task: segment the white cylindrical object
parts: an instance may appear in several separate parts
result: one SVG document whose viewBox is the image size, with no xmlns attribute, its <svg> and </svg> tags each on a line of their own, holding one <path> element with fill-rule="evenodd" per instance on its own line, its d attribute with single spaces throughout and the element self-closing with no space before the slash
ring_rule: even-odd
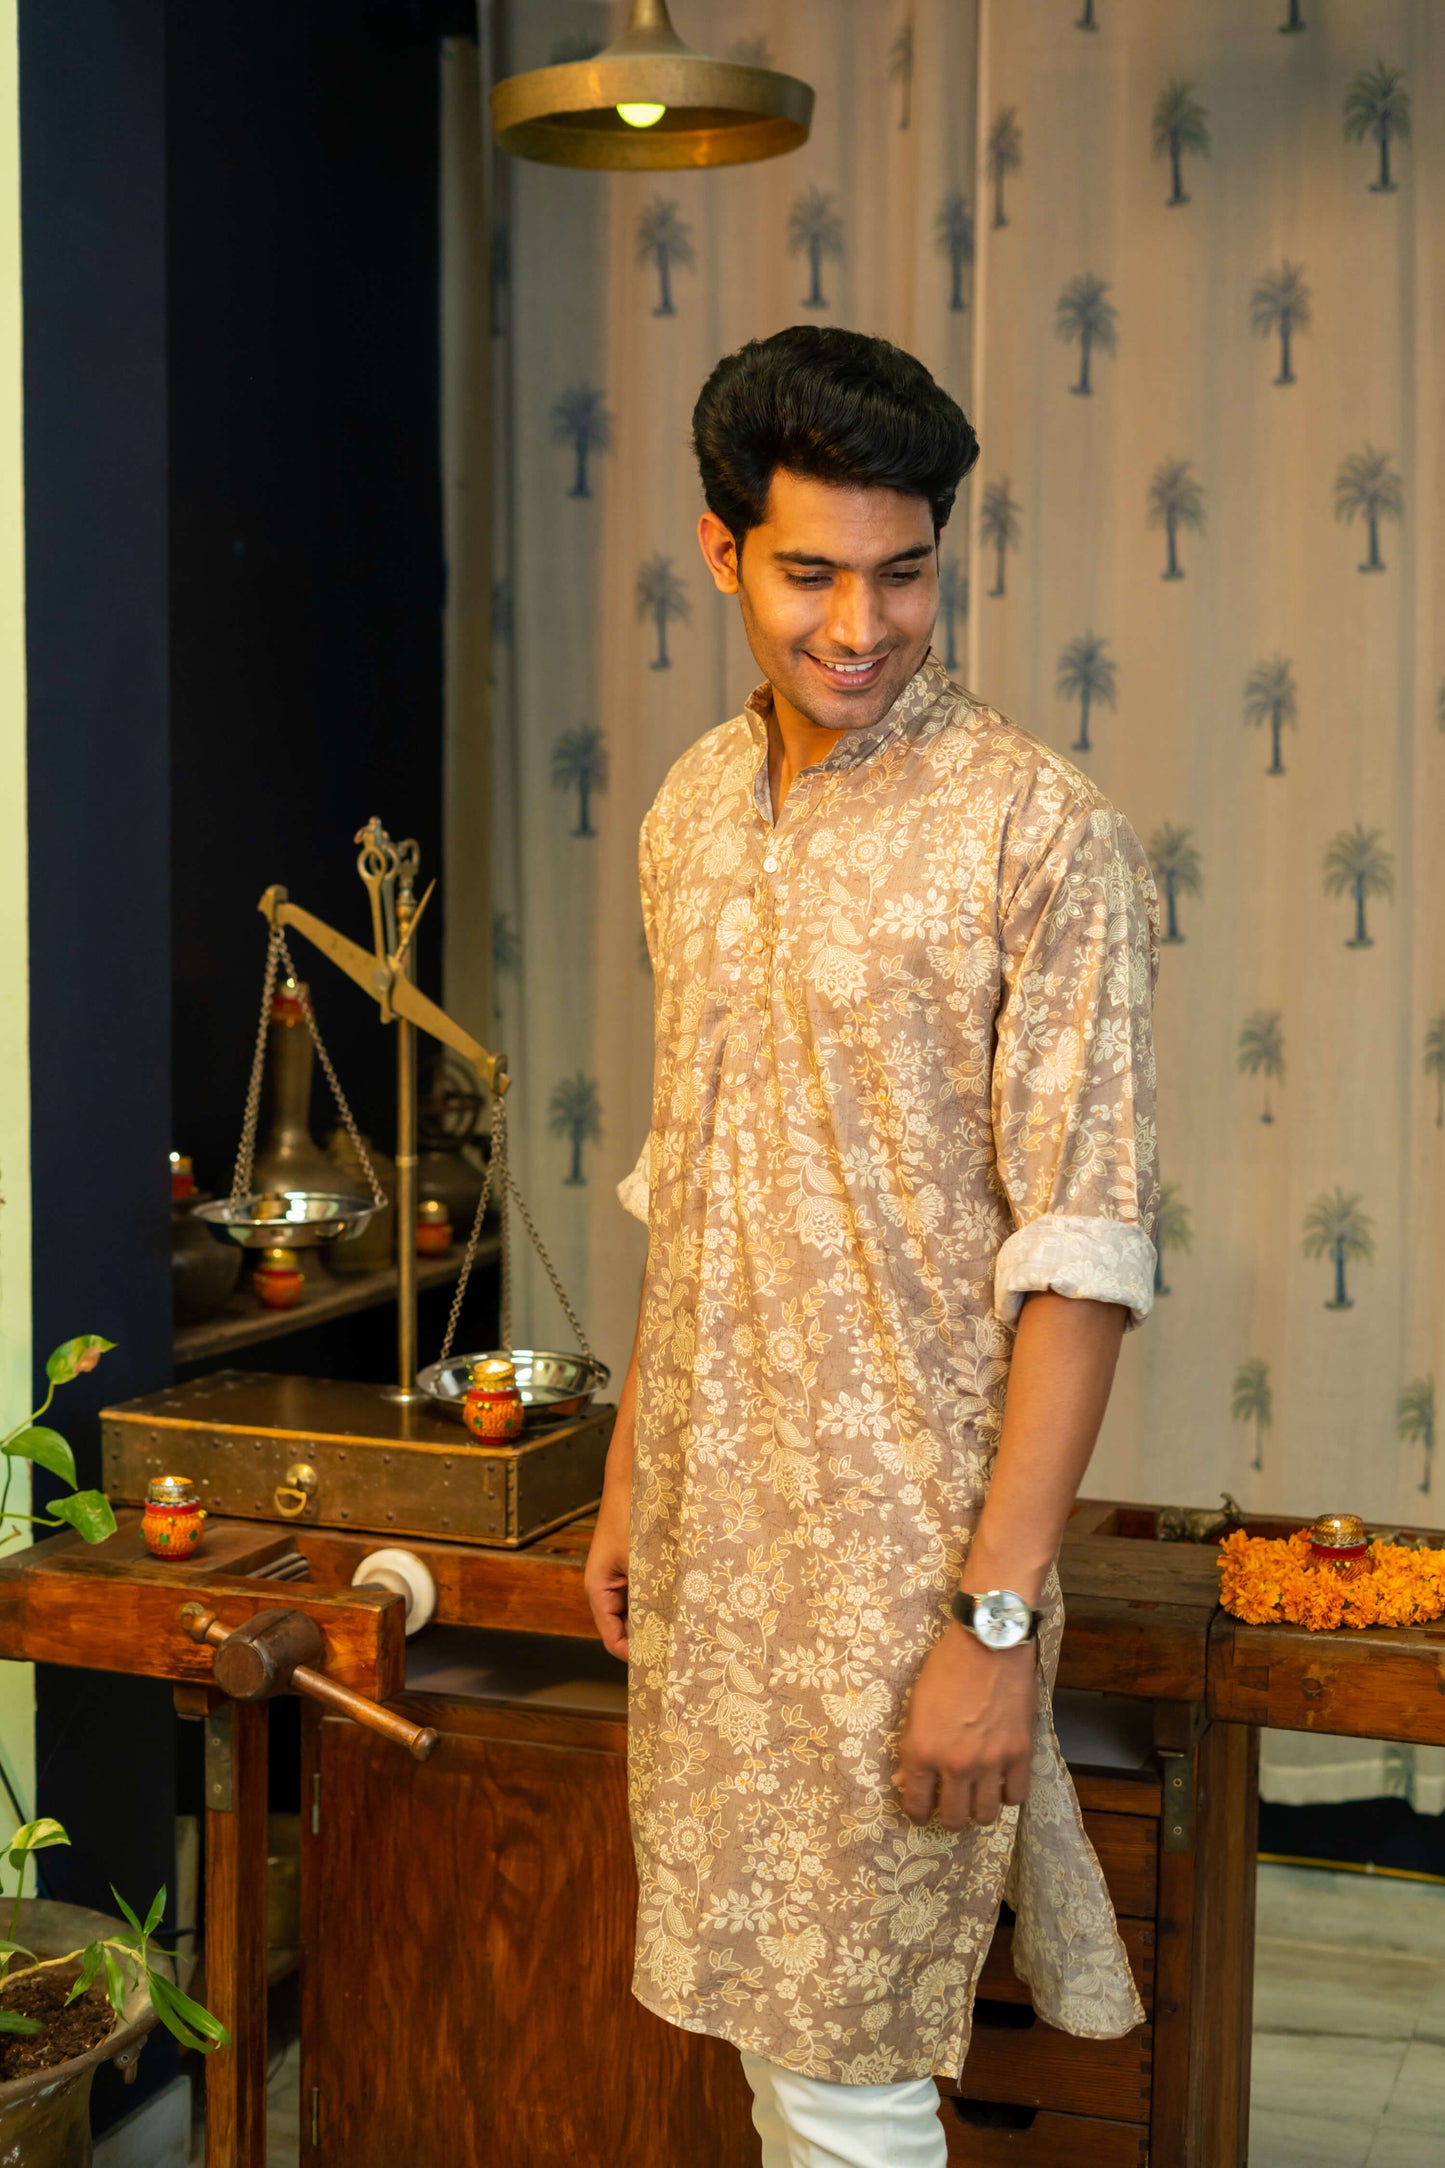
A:
<svg viewBox="0 0 1445 2168">
<path fill-rule="evenodd" d="M 404 1597 L 406 1604 L 405 1634 L 410 1637 L 427 1625 L 435 1614 L 437 1599 L 435 1579 L 425 1562 L 405 1548 L 383 1548 L 367 1555 L 358 1565 L 353 1576 L 352 1586 L 377 1585 Z"/>
</svg>

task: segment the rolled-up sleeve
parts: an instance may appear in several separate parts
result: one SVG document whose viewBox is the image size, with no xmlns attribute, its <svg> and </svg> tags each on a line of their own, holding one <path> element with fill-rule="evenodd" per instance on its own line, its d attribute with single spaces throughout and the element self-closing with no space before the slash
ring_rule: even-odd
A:
<svg viewBox="0 0 1445 2168">
<path fill-rule="evenodd" d="M 1153 1305 L 1158 1185 L 1152 1002 L 1158 967 L 1158 905 L 1148 861 L 1128 822 L 1111 807 L 1094 806 L 1063 823 L 1042 856 L 1035 847 L 1002 912 L 1003 983 L 992 1074 L 992 1112 L 997 1170 L 1015 1225 L 995 1259 L 995 1312 L 1008 1323 L 1017 1318 L 1025 1293 L 1042 1290 L 1127 1306 L 1129 1327 L 1143 1322 Z"/>
</svg>

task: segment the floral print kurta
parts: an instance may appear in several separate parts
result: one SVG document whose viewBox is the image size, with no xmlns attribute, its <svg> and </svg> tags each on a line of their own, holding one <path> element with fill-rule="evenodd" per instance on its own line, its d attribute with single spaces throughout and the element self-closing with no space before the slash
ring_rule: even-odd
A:
<svg viewBox="0 0 1445 2168">
<path fill-rule="evenodd" d="M 1031 1288 L 1127 1304 L 1137 1324 L 1151 1306 L 1157 1191 L 1150 1006 L 1157 961 L 1156 892 L 1134 832 L 1086 778 L 1043 744 L 951 683 L 931 654 L 878 726 L 844 733 L 829 756 L 797 777 L 774 826 L 767 773 L 767 687 L 677 762 L 643 824 L 643 911 L 656 977 L 655 1096 L 649 1145 L 621 1196 L 648 1219 L 629 1566 L 629 1790 L 640 1890 L 634 1994 L 662 2017 L 819 2077 L 856 2084 L 962 2071 L 976 1980 L 1006 1887 L 1018 1913 L 1015 1960 L 1046 2020 L 1078 2034 L 1118 2036 L 1144 2017 L 1049 1715 L 1063 1617 L 1056 1575 L 1046 1589 L 1032 1786 L 1026 1806 L 960 1832 L 908 1822 L 891 1781 L 908 1687 L 948 1615 L 999 1437 L 1014 1318 Z"/>
</svg>

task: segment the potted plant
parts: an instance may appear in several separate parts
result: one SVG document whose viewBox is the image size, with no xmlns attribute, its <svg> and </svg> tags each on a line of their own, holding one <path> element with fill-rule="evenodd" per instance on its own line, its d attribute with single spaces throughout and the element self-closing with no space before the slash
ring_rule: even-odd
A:
<svg viewBox="0 0 1445 2168">
<path fill-rule="evenodd" d="M 17 1877 L 6 1935 L 0 1942 L 0 2162 L 20 2168 L 90 2168 L 89 2096 L 94 2069 L 108 2059 L 131 2072 L 144 2036 L 158 2018 L 183 2044 L 205 2053 L 229 2040 L 219 2021 L 178 1987 L 171 1961 L 152 1944 L 167 1900 L 164 1887 L 156 1894 L 143 1922 L 114 1890 L 120 1919 L 66 1904 L 22 1897 L 26 1866 L 35 1853 L 70 1841 L 60 1822 L 44 1816 L 15 1829 L 4 1852 Z M 56 1347 L 45 1365 L 49 1389 L 43 1403 L 0 1441 L 5 1464 L 0 1490 L 0 1545 L 18 1538 L 20 1521 L 51 1531 L 71 1527 L 90 1543 L 100 1542 L 115 1530 L 114 1514 L 102 1491 L 78 1489 L 73 1455 L 65 1437 L 42 1422 L 59 1386 L 94 1368 L 113 1342 L 86 1334 Z M 41 1517 L 8 1509 L 10 1481 L 19 1458 L 45 1468 L 69 1488 Z"/>
</svg>

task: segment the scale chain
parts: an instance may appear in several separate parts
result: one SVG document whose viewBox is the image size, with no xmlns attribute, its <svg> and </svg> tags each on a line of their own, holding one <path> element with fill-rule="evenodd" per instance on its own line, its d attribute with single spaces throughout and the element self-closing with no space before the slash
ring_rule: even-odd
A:
<svg viewBox="0 0 1445 2168">
<path fill-rule="evenodd" d="M 283 932 L 277 927 L 275 935 L 289 977 L 299 987 L 303 1012 L 319 1060 L 351 1142 L 372 1192 L 375 1209 L 384 1209 L 388 1201 L 373 1167 L 362 1138 L 319 1032 L 307 987 L 299 980 Z M 398 1240 L 404 1239 L 407 1231 L 398 1229 Z"/>
<path fill-rule="evenodd" d="M 594 1359 L 589 1341 L 573 1309 L 512 1174 L 507 1146 L 505 1104 L 499 1097 L 493 1100 L 491 1151 L 450 1314 L 439 1363 L 448 1361 L 474 1261 L 486 1208 L 495 1183 L 502 1220 L 501 1344 L 505 1348 L 511 1348 L 511 1264 L 507 1222 L 509 1201 L 514 1204 L 584 1357 Z"/>
<path fill-rule="evenodd" d="M 233 1176 L 230 1200 L 233 1210 L 241 1209 L 251 1190 L 263 1074 L 278 960 L 285 943 L 281 927 L 273 925 L 269 938 L 259 1024 L 245 1103 L 241 1136 Z"/>
</svg>

